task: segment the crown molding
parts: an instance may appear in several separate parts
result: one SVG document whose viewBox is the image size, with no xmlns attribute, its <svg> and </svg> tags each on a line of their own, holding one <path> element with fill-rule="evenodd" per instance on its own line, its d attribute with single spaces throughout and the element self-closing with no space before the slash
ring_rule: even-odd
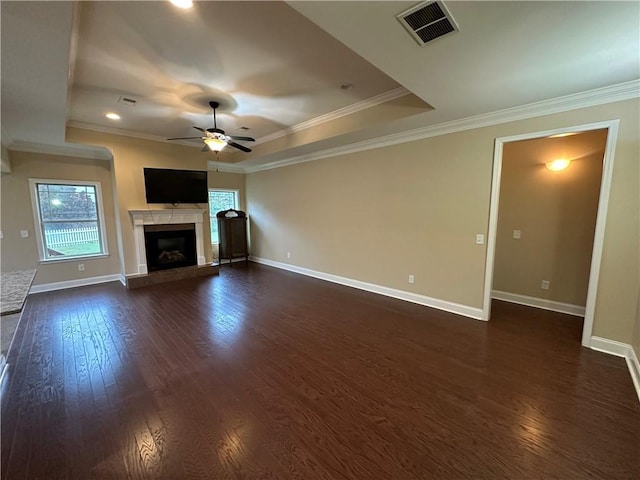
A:
<svg viewBox="0 0 640 480">
<path fill-rule="evenodd" d="M 640 97 L 640 80 L 633 81 L 524 105 L 429 126 L 324 150 L 260 165 L 243 167 L 222 162 L 208 161 L 208 169 L 231 173 L 252 173 L 342 155 L 468 130 L 593 106 L 627 100 Z M 382 103 L 410 93 L 401 87 L 380 95 L 283 130 L 259 139 L 256 144 L 263 143 L 300 130 Z M 83 151 L 64 147 L 54 147 L 43 145 L 20 143 L 11 143 L 9 150 L 23 151 L 104 159 L 111 158 L 87 149 Z M 154 135 L 135 133 L 121 129 L 74 121 L 70 121 L 66 124 L 71 127 L 155 141 L 167 142 L 165 138 Z M 194 148 L 200 148 L 190 144 L 178 141 L 182 145 Z"/>
<path fill-rule="evenodd" d="M 209 171 L 225 173 L 238 173 L 245 174 L 245 169 L 241 167 L 232 164 L 216 161 L 209 160 L 207 163 Z"/>
<path fill-rule="evenodd" d="M 113 158 L 112 154 L 107 148 L 98 146 L 89 146 L 77 144 L 55 145 L 49 145 L 25 142 L 13 142 L 7 147 L 9 151 L 25 152 L 32 153 L 74 157 L 81 158 L 101 160 L 110 160 Z"/>
<path fill-rule="evenodd" d="M 414 141 L 447 134 L 558 113 L 604 104 L 627 100 L 640 97 L 640 79 L 615 85 L 524 105 L 438 124 L 380 137 L 376 139 L 362 141 L 342 146 L 293 157 L 283 160 L 245 168 L 245 173 L 252 173 L 342 155 Z"/>
<path fill-rule="evenodd" d="M 397 88 L 369 98 L 309 120 L 280 130 L 257 139 L 254 144 L 257 145 L 275 140 L 284 136 L 288 135 L 334 120 L 401 97 L 411 93 L 403 87 Z"/>
<path fill-rule="evenodd" d="M 399 87 L 394 89 L 345 107 L 301 123 L 294 125 L 257 139 L 254 145 L 263 143 L 336 119 L 389 101 L 411 93 L 403 87 Z M 68 120 L 67 127 L 84 129 L 98 132 L 137 138 L 154 141 L 167 142 L 166 138 L 156 135 L 130 131 L 128 130 L 72 120 Z M 178 144 L 194 148 L 202 148 L 189 142 L 177 140 L 172 142 L 172 144 Z"/>
<path fill-rule="evenodd" d="M 130 137 L 153 141 L 167 143 L 166 138 L 156 135 L 141 133 L 113 127 L 107 127 L 99 125 L 71 120 L 67 122 L 67 127 L 77 128 L 81 129 L 110 134 Z M 193 148 L 201 149 L 202 145 L 199 146 L 189 142 L 177 140 L 179 141 L 171 141 L 171 144 L 177 144 Z"/>
</svg>

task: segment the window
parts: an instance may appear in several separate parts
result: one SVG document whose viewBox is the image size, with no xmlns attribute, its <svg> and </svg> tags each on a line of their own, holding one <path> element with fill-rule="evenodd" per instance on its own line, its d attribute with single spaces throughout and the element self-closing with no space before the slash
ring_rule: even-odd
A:
<svg viewBox="0 0 640 480">
<path fill-rule="evenodd" d="M 29 179 L 33 204 L 40 259 L 44 261 L 71 259 L 103 255 L 107 255 L 100 183 L 94 182 Z"/>
<path fill-rule="evenodd" d="M 215 244 L 219 243 L 218 230 L 216 215 L 217 212 L 230 209 L 238 209 L 238 190 L 211 189 L 213 190 L 209 190 L 209 208 L 211 232 L 211 243 Z"/>
</svg>

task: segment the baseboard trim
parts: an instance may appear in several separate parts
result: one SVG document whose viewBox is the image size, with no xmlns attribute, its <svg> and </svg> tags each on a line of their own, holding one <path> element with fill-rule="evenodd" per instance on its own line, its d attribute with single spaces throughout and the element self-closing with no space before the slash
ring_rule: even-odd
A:
<svg viewBox="0 0 640 480">
<path fill-rule="evenodd" d="M 335 275 L 317 271 L 306 268 L 258 257 L 251 256 L 250 261 L 308 276 L 378 294 L 422 305 L 460 315 L 478 320 L 484 320 L 482 309 L 446 301 L 408 292 Z"/>
<path fill-rule="evenodd" d="M 8 365 L 6 357 L 2 354 L 0 354 L 0 399 L 2 396 L 2 392 L 4 389 L 2 388 L 5 377 L 6 372 L 7 374 L 9 363 Z"/>
<path fill-rule="evenodd" d="M 37 285 L 33 285 L 30 290 L 29 294 L 39 293 L 85 286 L 117 281 L 122 282 L 122 275 L 118 274 L 113 274 L 109 275 L 99 276 L 66 281 L 48 283 Z"/>
<path fill-rule="evenodd" d="M 4 400 L 5 391 L 8 387 L 4 384 L 8 376 L 9 366 L 4 355 L 0 355 L 1 359 L 0 360 L 0 403 Z"/>
<path fill-rule="evenodd" d="M 606 353 L 620 357 L 626 358 L 628 356 L 628 352 L 631 347 L 629 344 L 624 343 L 596 336 L 591 337 L 590 347 L 591 349 Z"/>
<path fill-rule="evenodd" d="M 639 401 L 640 401 L 640 364 L 636 353 L 631 345 L 595 336 L 591 336 L 590 348 L 597 351 L 625 358 Z"/>
<path fill-rule="evenodd" d="M 575 316 L 584 317 L 585 313 L 585 307 L 576 305 L 533 297 L 496 290 L 492 290 L 492 298 L 495 299 L 518 304 L 567 314 Z"/>
<path fill-rule="evenodd" d="M 640 362 L 638 358 L 637 354 L 634 349 L 630 346 L 628 355 L 626 358 L 627 364 L 630 371 L 635 388 L 638 395 L 640 401 Z"/>
</svg>

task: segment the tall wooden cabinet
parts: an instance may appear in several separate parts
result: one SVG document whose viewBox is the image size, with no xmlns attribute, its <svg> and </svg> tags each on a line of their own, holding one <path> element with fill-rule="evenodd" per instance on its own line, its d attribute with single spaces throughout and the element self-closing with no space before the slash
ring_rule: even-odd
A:
<svg viewBox="0 0 640 480">
<path fill-rule="evenodd" d="M 244 257 L 248 262 L 249 251 L 248 253 L 247 222 L 246 213 L 242 211 L 230 209 L 230 210 L 221 211 L 216 214 L 219 238 L 219 260 L 221 264 L 224 259 L 228 259 L 231 264 L 231 259 Z"/>
</svg>

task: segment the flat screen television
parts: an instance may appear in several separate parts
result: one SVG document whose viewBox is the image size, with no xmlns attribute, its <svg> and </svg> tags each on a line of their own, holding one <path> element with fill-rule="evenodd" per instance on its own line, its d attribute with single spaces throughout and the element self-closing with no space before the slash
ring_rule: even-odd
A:
<svg viewBox="0 0 640 480">
<path fill-rule="evenodd" d="M 150 168 L 144 168 L 144 175 L 146 198 L 147 203 L 152 204 L 208 203 L 208 190 L 207 171 L 185 170 Z"/>
</svg>

